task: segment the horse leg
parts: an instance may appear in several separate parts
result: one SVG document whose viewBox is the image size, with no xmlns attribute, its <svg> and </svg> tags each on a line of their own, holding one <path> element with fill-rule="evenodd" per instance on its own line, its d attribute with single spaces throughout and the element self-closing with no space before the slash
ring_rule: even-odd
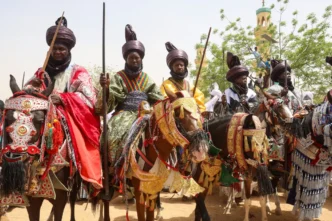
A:
<svg viewBox="0 0 332 221">
<path fill-rule="evenodd" d="M 145 200 L 144 198 L 144 202 L 142 205 L 140 202 L 140 197 L 141 193 L 135 186 L 135 191 L 136 207 L 138 221 L 145 221 Z"/>
<path fill-rule="evenodd" d="M 270 204 L 269 195 L 264 196 L 265 198 L 266 206 L 265 204 L 266 208 L 267 213 L 271 213 L 271 208 Z"/>
<path fill-rule="evenodd" d="M 205 203 L 205 199 L 207 192 L 206 190 L 204 193 L 199 193 L 195 198 L 196 203 L 196 207 L 198 207 L 198 210 L 200 214 L 200 216 L 196 218 L 196 208 L 195 211 L 195 221 L 199 221 L 201 216 L 201 220 L 204 221 L 210 221 L 210 217 L 207 210 Z"/>
<path fill-rule="evenodd" d="M 246 179 L 244 182 L 245 198 L 244 202 L 245 212 L 245 216 L 244 221 L 249 221 L 249 214 L 251 203 L 251 198 L 250 200 L 251 196 L 251 186 L 252 180 L 250 179 Z"/>
<path fill-rule="evenodd" d="M 262 221 L 266 221 L 268 220 L 267 218 L 266 203 L 266 198 L 265 196 L 261 196 L 260 198 L 260 202 L 262 215 Z"/>
<path fill-rule="evenodd" d="M 161 211 L 164 209 L 161 207 L 161 203 L 160 192 L 159 192 L 157 197 L 156 200 L 156 208 L 157 212 L 155 220 L 162 220 L 163 217 L 162 216 Z"/>
<path fill-rule="evenodd" d="M 110 216 L 109 205 L 109 201 L 107 200 L 103 200 L 104 206 L 104 221 L 110 221 Z"/>
<path fill-rule="evenodd" d="M 201 221 L 201 215 L 199 207 L 197 203 L 196 202 L 195 213 L 195 221 Z"/>
<path fill-rule="evenodd" d="M 70 193 L 69 199 L 70 203 L 71 213 L 71 217 L 70 221 L 75 221 L 75 204 L 77 197 L 78 191 L 80 187 L 80 183 L 78 179 L 79 178 L 74 177 L 75 180 L 73 186 L 72 191 Z M 78 174 L 75 175 L 78 176 Z"/>
<path fill-rule="evenodd" d="M 98 221 L 103 221 L 104 219 L 104 215 L 103 217 L 104 213 L 103 215 L 104 210 L 103 212 L 104 208 L 104 205 L 102 201 L 97 202 L 99 203 L 99 217 Z"/>
<path fill-rule="evenodd" d="M 226 187 L 229 188 L 227 203 L 225 209 L 225 214 L 230 214 L 231 212 L 232 205 L 235 200 L 234 192 L 234 188 L 230 187 Z"/>
<path fill-rule="evenodd" d="M 282 215 L 281 206 L 280 207 L 280 202 L 277 190 L 277 188 L 279 181 L 280 177 L 274 177 L 272 180 L 272 185 L 274 189 L 275 193 L 274 195 L 276 208 L 275 213 L 275 214 L 279 216 L 280 215 Z"/>
<path fill-rule="evenodd" d="M 47 221 L 54 221 L 54 209 L 52 205 L 52 209 L 48 218 L 47 217 Z"/>
<path fill-rule="evenodd" d="M 146 221 L 153 221 L 154 219 L 154 209 L 151 210 L 148 206 L 146 209 Z M 156 201 L 156 199 L 153 200 Z"/>
<path fill-rule="evenodd" d="M 282 212 L 280 204 L 280 200 L 277 191 L 274 195 L 275 199 L 275 203 L 276 207 L 275 214 L 279 216 L 283 215 L 282 214 Z"/>
<path fill-rule="evenodd" d="M 52 204 L 53 204 L 54 214 L 54 221 L 61 221 L 62 219 L 63 214 L 64 210 L 65 207 L 68 199 L 67 191 L 60 190 L 56 190 L 56 200 L 54 200 Z"/>
<path fill-rule="evenodd" d="M 27 207 L 26 206 L 29 217 L 29 220 L 32 221 L 39 221 L 40 219 L 40 211 L 44 198 L 38 198 L 28 197 L 29 203 L 30 201 L 30 206 Z"/>
</svg>

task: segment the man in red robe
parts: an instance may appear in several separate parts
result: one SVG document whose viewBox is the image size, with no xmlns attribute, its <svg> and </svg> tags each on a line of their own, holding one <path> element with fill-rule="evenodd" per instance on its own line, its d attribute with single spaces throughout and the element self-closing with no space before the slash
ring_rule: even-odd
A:
<svg viewBox="0 0 332 221">
<path fill-rule="evenodd" d="M 65 17 L 59 30 L 51 55 L 44 73 L 40 68 L 25 87 L 32 87 L 36 90 L 42 90 L 54 83 L 54 89 L 52 94 L 49 99 L 56 108 L 56 114 L 58 119 L 61 123 L 64 134 L 64 142 L 61 148 L 67 148 L 68 153 L 70 159 L 70 163 L 75 166 L 83 180 L 91 184 L 97 189 L 102 189 L 102 172 L 99 148 L 100 126 L 100 122 L 99 117 L 95 115 L 96 90 L 93 86 L 91 76 L 84 67 L 77 65 L 71 63 L 71 49 L 75 46 L 76 40 L 74 33 L 67 27 L 67 21 Z M 50 45 L 56 30 L 59 19 L 58 19 L 55 26 L 50 27 L 46 33 L 46 40 L 48 45 Z M 36 78 L 42 80 L 42 87 L 35 88 L 32 82 Z"/>
</svg>

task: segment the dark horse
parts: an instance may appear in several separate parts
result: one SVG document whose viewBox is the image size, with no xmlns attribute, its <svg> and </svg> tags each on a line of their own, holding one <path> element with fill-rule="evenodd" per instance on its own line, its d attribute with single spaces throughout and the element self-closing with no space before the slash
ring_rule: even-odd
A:
<svg viewBox="0 0 332 221">
<path fill-rule="evenodd" d="M 272 185 L 269 181 L 269 179 L 266 166 L 251 166 L 249 163 L 247 171 L 243 171 L 244 179 L 245 201 L 245 215 L 244 220 L 247 221 L 249 220 L 249 210 L 251 202 L 250 200 L 251 194 L 251 184 L 254 179 L 255 178 L 259 177 L 258 182 L 261 190 L 267 187 L 268 191 L 265 190 L 261 195 L 271 194 L 273 191 Z M 216 147 L 222 150 L 220 155 L 222 159 L 226 161 L 230 161 L 229 154 L 227 143 L 227 136 L 232 115 L 227 115 L 221 118 L 216 118 L 212 121 L 207 124 L 208 131 L 211 133 L 212 141 Z M 267 104 L 263 104 L 266 112 L 270 113 L 271 117 L 274 123 L 283 122 L 291 122 L 292 115 L 289 109 L 285 104 L 274 97 L 268 94 L 266 95 L 270 102 Z M 205 208 L 205 214 L 198 209 L 203 207 L 198 205 L 200 204 L 197 204 L 195 212 L 195 221 L 204 220 L 210 220 L 207 213 L 207 211 Z M 245 119 L 243 125 L 243 129 L 255 129 L 254 116 L 249 114 Z M 266 209 L 265 205 L 266 203 L 266 198 L 262 196 L 260 200 L 262 212 L 262 220 L 267 220 Z M 247 152 L 243 150 L 245 159 L 254 159 L 252 151 Z M 201 199 L 200 205 L 204 205 L 205 194 L 202 194 Z M 255 176 L 257 173 L 257 177 Z"/>
<path fill-rule="evenodd" d="M 39 93 L 30 89 L 22 91 L 17 84 L 15 78 L 11 75 L 10 82 L 10 87 L 14 96 L 8 100 L 10 105 L 6 109 L 3 125 L 4 130 L 3 135 L 4 140 L 1 153 L 2 165 L 2 169 L 1 198 L 9 196 L 13 194 L 24 195 L 31 184 L 32 169 L 34 164 L 38 164 L 41 143 L 48 107 L 48 97 L 53 91 L 54 85 L 50 84 L 43 92 Z M 55 177 L 67 188 L 55 188 L 56 199 L 48 199 L 53 206 L 54 220 L 61 221 L 64 209 L 68 199 L 68 193 L 66 189 L 70 189 L 68 185 L 70 178 L 70 169 L 67 165 L 55 173 Z M 40 211 L 44 198 L 38 197 L 27 196 L 29 206 L 27 206 L 30 221 L 40 221 Z M 71 221 L 75 221 L 74 214 L 74 207 L 77 191 L 76 185 L 74 183 L 71 198 L 71 205 L 72 211 Z M 18 136 L 14 135 L 12 131 L 17 132 Z M 20 139 L 25 141 L 20 143 Z M 41 83 L 37 81 L 33 83 Z"/>
<path fill-rule="evenodd" d="M 183 148 L 187 148 L 189 152 L 189 158 L 199 162 L 205 159 L 208 148 L 206 136 L 205 132 L 199 127 L 199 117 L 193 117 L 193 115 L 199 116 L 195 102 L 192 97 L 179 93 L 175 94 L 166 90 L 168 98 L 160 103 L 165 104 L 162 109 L 166 112 L 159 117 L 157 117 L 156 104 L 154 110 L 151 114 L 151 118 L 147 119 L 147 124 L 145 132 L 145 138 L 143 142 L 146 144 L 144 148 L 145 153 L 143 158 L 146 163 L 142 171 L 147 174 L 155 164 L 158 159 L 161 164 L 165 164 L 176 146 L 183 146 Z M 136 176 L 133 175 L 131 181 L 134 187 L 134 193 L 136 200 L 136 206 L 138 221 L 154 221 L 154 211 L 151 205 L 155 205 L 157 196 L 151 197 L 141 191 L 140 185 L 142 180 Z M 171 138 L 176 134 L 181 137 L 184 138 L 188 141 L 186 145 L 180 144 L 176 142 L 170 142 L 167 137 Z M 173 121 L 176 126 L 181 127 L 181 132 L 185 130 L 185 134 L 167 129 L 168 125 L 167 124 L 168 120 Z M 104 200 L 104 221 L 110 221 L 109 212 L 109 201 Z M 158 190 L 160 192 L 164 184 L 156 181 L 153 186 L 159 185 Z M 130 154 L 131 149 L 125 145 L 124 153 Z M 127 140 L 134 139 L 137 136 L 132 136 L 130 131 Z M 129 167 L 133 170 L 134 165 L 129 160 Z M 165 124 L 161 125 L 162 120 L 165 120 Z M 149 202 L 149 206 L 144 202 Z M 137 121 L 133 124 L 135 125 Z"/>
</svg>

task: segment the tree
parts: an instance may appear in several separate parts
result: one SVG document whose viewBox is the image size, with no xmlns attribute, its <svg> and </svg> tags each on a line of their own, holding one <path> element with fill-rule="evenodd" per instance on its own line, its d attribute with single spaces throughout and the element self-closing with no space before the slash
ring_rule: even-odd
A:
<svg viewBox="0 0 332 221">
<path fill-rule="evenodd" d="M 329 23 L 331 18 L 332 6 L 327 7 L 323 15 L 320 19 L 314 14 L 309 14 L 305 23 L 299 26 L 297 18 L 298 12 L 293 12 L 293 17 L 291 21 L 291 32 L 285 32 L 288 22 L 283 19 L 283 15 L 287 8 L 289 1 L 276 0 L 277 9 L 273 3 L 270 8 L 280 14 L 276 23 L 271 23 L 267 30 L 268 35 L 278 40 L 278 44 L 272 45 L 268 42 L 257 42 L 254 35 L 255 30 L 250 26 L 243 28 L 240 17 L 234 21 L 230 21 L 225 14 L 223 9 L 220 10 L 220 17 L 223 22 L 226 21 L 227 25 L 225 29 L 220 31 L 216 28 L 212 34 L 220 35 L 222 43 L 209 43 L 209 50 L 212 56 L 208 62 L 208 66 L 202 70 L 203 81 L 200 81 L 200 87 L 205 94 L 208 95 L 208 87 L 214 82 L 218 83 L 221 90 L 225 90 L 230 84 L 225 80 L 228 69 L 226 62 L 226 52 L 229 51 L 239 56 L 242 63 L 249 68 L 250 72 L 259 72 L 254 59 L 248 48 L 257 45 L 260 49 L 262 57 L 267 58 L 268 50 L 273 50 L 272 58 L 281 59 L 286 59 L 292 68 L 292 72 L 295 73 L 296 87 L 305 90 L 309 90 L 315 92 L 315 100 L 320 102 L 328 89 L 332 85 L 331 72 L 331 67 L 325 64 L 325 57 L 332 54 L 331 36 L 328 34 L 330 29 Z M 201 43 L 197 44 L 196 47 L 202 47 L 202 41 L 206 40 L 206 35 L 201 35 Z M 198 66 L 191 72 L 193 76 L 197 75 Z"/>
</svg>

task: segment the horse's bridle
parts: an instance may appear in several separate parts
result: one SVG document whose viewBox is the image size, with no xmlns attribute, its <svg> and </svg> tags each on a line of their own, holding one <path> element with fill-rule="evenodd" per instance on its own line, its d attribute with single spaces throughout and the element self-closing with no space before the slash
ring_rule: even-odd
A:
<svg viewBox="0 0 332 221">
<path fill-rule="evenodd" d="M 270 104 L 266 104 L 270 106 L 270 108 L 267 108 L 265 103 L 264 105 L 267 112 L 272 115 L 272 121 L 275 117 L 281 125 L 284 126 L 288 124 L 293 122 L 293 118 L 287 118 L 285 119 L 280 116 L 280 114 L 274 110 L 282 105 L 283 105 L 284 101 L 281 99 L 274 99 L 273 102 L 272 107 Z M 273 121 L 272 123 L 274 123 Z"/>
<path fill-rule="evenodd" d="M 38 147 L 40 143 L 40 138 L 32 144 L 28 144 L 31 140 L 37 133 L 36 129 L 33 123 L 34 114 L 31 112 L 41 110 L 47 110 L 49 104 L 48 100 L 43 97 L 37 97 L 26 94 L 22 94 L 24 95 L 15 96 L 9 99 L 5 103 L 5 113 L 3 117 L 3 123 L 4 123 L 5 116 L 9 109 L 14 111 L 13 117 L 16 119 L 12 124 L 7 126 L 4 128 L 11 138 L 12 142 L 3 147 L 4 143 L 3 142 L 2 146 L 1 154 L 6 160 L 14 162 L 25 159 L 29 156 L 40 154 L 40 150 Z"/>
</svg>

